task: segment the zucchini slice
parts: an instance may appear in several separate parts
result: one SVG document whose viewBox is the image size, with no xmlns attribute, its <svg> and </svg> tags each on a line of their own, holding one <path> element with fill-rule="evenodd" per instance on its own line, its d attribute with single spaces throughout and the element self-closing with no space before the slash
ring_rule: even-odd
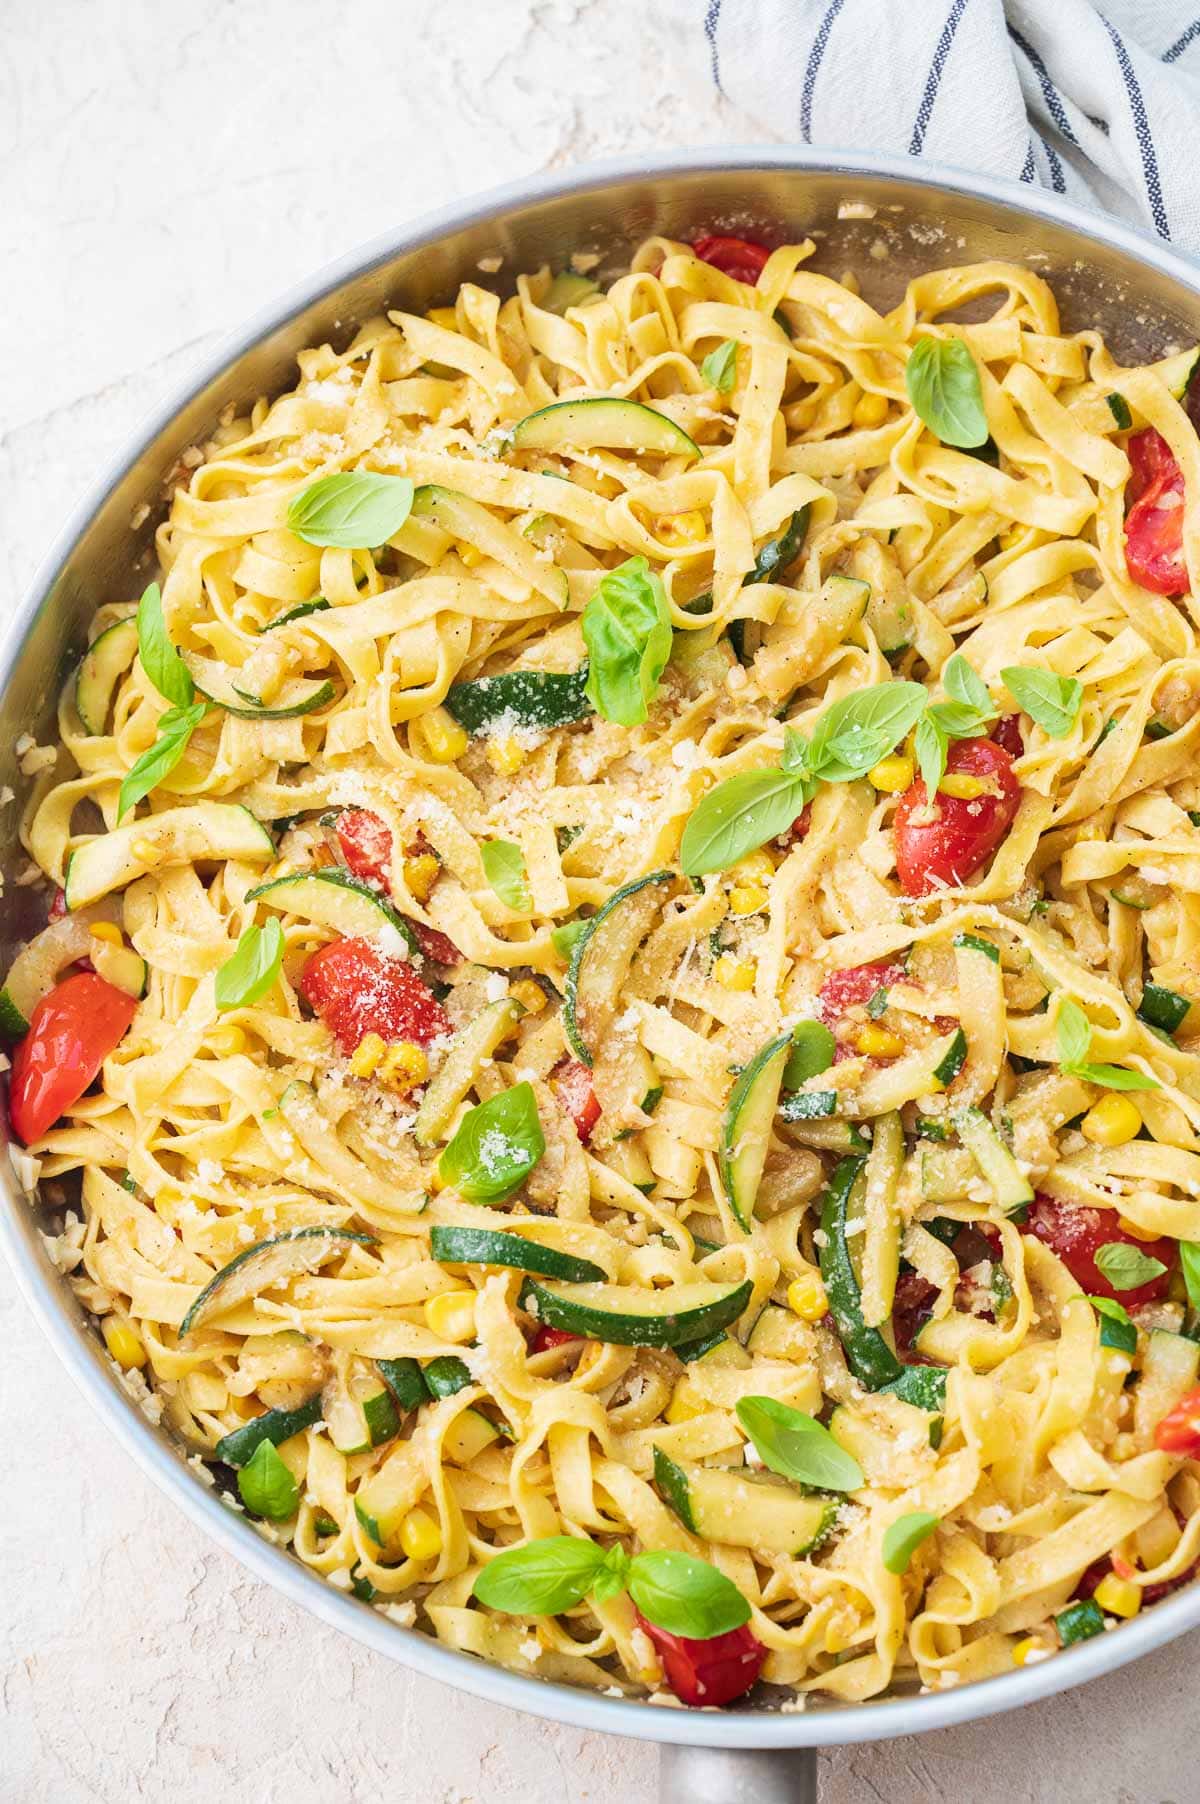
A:
<svg viewBox="0 0 1200 1804">
<path fill-rule="evenodd" d="M 806 503 L 793 513 L 786 527 L 773 538 L 765 542 L 757 552 L 753 569 L 743 578 L 742 587 L 777 581 L 798 556 L 807 534 L 812 504 Z"/>
<path fill-rule="evenodd" d="M 789 1309 L 779 1305 L 767 1303 L 758 1316 L 747 1338 L 746 1347 L 751 1355 L 806 1363 L 812 1356 L 812 1329 Z"/>
<path fill-rule="evenodd" d="M 866 1182 L 864 1160 L 850 1156 L 838 1162 L 825 1195 L 821 1219 L 824 1243 L 820 1248 L 820 1270 L 829 1303 L 849 1365 L 859 1381 L 870 1390 L 878 1390 L 901 1376 L 901 1364 L 879 1330 L 866 1324 L 862 1315 L 860 1279 L 852 1257 L 848 1229 L 862 1222 Z"/>
<path fill-rule="evenodd" d="M 391 1451 L 377 1468 L 361 1480 L 353 1499 L 356 1517 L 368 1536 L 381 1548 L 395 1548 L 404 1520 L 417 1504 L 428 1482 L 423 1468 L 413 1458 L 408 1443 L 404 1442 Z"/>
<path fill-rule="evenodd" d="M 116 685 L 132 664 L 138 650 L 138 635 L 135 618 L 131 617 L 119 621 L 105 629 L 90 645 L 78 667 L 75 685 L 75 705 L 81 724 L 88 735 L 95 736 L 104 734 Z"/>
<path fill-rule="evenodd" d="M 749 1279 L 736 1287 L 709 1282 L 671 1285 L 655 1291 L 634 1286 L 599 1284 L 564 1286 L 529 1279 L 521 1292 L 521 1305 L 544 1324 L 610 1344 L 661 1347 L 672 1347 L 706 1338 L 729 1326 L 745 1311 L 753 1290 Z"/>
<path fill-rule="evenodd" d="M 431 1397 L 438 1400 L 454 1395 L 474 1382 L 470 1370 L 462 1359 L 453 1355 L 443 1355 L 432 1360 L 424 1369 L 423 1376 L 426 1387 Z"/>
<path fill-rule="evenodd" d="M 474 1407 L 468 1407 L 456 1418 L 443 1438 L 443 1447 L 448 1458 L 464 1468 L 484 1451 L 498 1440 L 505 1437 L 505 1430 Z"/>
<path fill-rule="evenodd" d="M 992 1124 L 979 1109 L 972 1107 L 960 1111 L 952 1118 L 961 1142 L 970 1152 L 982 1175 L 992 1188 L 1001 1208 L 1008 1212 L 1033 1202 L 1034 1190 Z"/>
<path fill-rule="evenodd" d="M 455 1035 L 437 1072 L 426 1089 L 417 1113 L 413 1131 L 417 1144 L 427 1148 L 443 1140 L 457 1107 L 474 1084 L 480 1070 L 508 1035 L 524 1011 L 522 1005 L 510 996 L 487 1006 Z"/>
<path fill-rule="evenodd" d="M 215 1454 L 218 1459 L 234 1468 L 247 1464 L 260 1443 L 265 1440 L 276 1447 L 322 1418 L 322 1399 L 319 1391 L 307 1402 L 293 1409 L 271 1409 L 223 1437 L 216 1446 Z"/>
<path fill-rule="evenodd" d="M 215 661 L 193 653 L 182 654 L 195 684 L 197 694 L 232 716 L 257 720 L 271 720 L 291 718 L 308 714 L 332 701 L 335 692 L 333 683 L 327 679 L 298 679 L 285 684 L 276 700 L 268 704 L 252 693 L 238 688 L 235 681 L 236 671 Z"/>
<path fill-rule="evenodd" d="M 577 306 L 600 292 L 597 283 L 573 271 L 558 272 L 553 278 L 541 304 L 544 310 L 564 315 L 568 308 Z"/>
<path fill-rule="evenodd" d="M 460 493 L 439 485 L 425 485 L 416 489 L 411 512 L 413 517 L 428 519 L 456 540 L 465 542 L 508 569 L 534 593 L 539 594 L 558 610 L 564 609 L 569 599 L 568 579 L 565 572 L 538 555 L 534 547 L 519 534 L 501 522 L 481 504 Z"/>
<path fill-rule="evenodd" d="M 751 1356 L 739 1342 L 722 1330 L 701 1341 L 686 1343 L 673 1350 L 682 1363 L 692 1364 L 702 1361 L 710 1366 L 742 1370 L 748 1369 L 752 1364 Z"/>
<path fill-rule="evenodd" d="M 314 598 L 296 605 L 270 621 L 263 630 L 268 631 L 295 622 L 312 614 L 329 610 L 332 604 L 321 595 Z"/>
<path fill-rule="evenodd" d="M 89 955 L 97 975 L 115 987 L 140 1000 L 147 992 L 149 970 L 146 960 L 128 946 L 93 940 Z"/>
<path fill-rule="evenodd" d="M 378 1368 L 364 1359 L 351 1358 L 345 1372 L 331 1380 L 323 1396 L 322 1413 L 333 1446 L 345 1455 L 366 1451 L 395 1438 L 400 1429 L 400 1420 L 392 1392 Z"/>
<path fill-rule="evenodd" d="M 416 1359 L 409 1357 L 377 1359 L 376 1364 L 399 1408 L 407 1414 L 414 1410 L 429 1399 L 431 1395 L 419 1364 Z"/>
<path fill-rule="evenodd" d="M 1192 1006 L 1191 999 L 1165 986 L 1150 982 L 1144 986 L 1142 998 L 1137 1011 L 1139 1018 L 1148 1025 L 1173 1036 L 1183 1023 Z"/>
<path fill-rule="evenodd" d="M 830 1090 L 801 1090 L 787 1093 L 779 1102 L 779 1113 L 782 1119 L 790 1123 L 820 1121 L 833 1116 L 837 1107 L 837 1092 Z M 865 1141 L 859 1149 L 865 1149 Z"/>
<path fill-rule="evenodd" d="M 452 684 L 442 704 L 458 723 L 471 734 L 483 733 L 503 720 L 527 729 L 549 730 L 576 722 L 590 715 L 593 709 L 585 694 L 588 671 L 586 662 L 576 672 L 564 673 L 533 670 L 516 670 Z"/>
<path fill-rule="evenodd" d="M 274 856 L 275 847 L 269 831 L 245 808 L 236 804 L 205 802 L 148 815 L 85 842 L 70 854 L 64 884 L 66 908 L 76 911 L 143 876 L 148 866 L 135 855 L 134 845 L 151 849 L 157 867 L 208 861 L 240 860 L 266 862 Z"/>
<path fill-rule="evenodd" d="M 375 1245 L 375 1237 L 362 1232 L 338 1228 L 312 1226 L 295 1229 L 248 1247 L 217 1272 L 195 1299 L 179 1327 L 180 1340 L 215 1318 L 297 1275 L 307 1275 L 316 1271 L 326 1260 L 346 1251 L 350 1245 Z"/>
<path fill-rule="evenodd" d="M 751 1228 L 757 1194 L 766 1160 L 784 1071 L 791 1051 L 791 1034 L 784 1034 L 762 1046 L 743 1069 L 733 1086 L 725 1112 L 719 1158 L 720 1175 L 732 1210 L 741 1227 L 747 1231 Z"/>
<path fill-rule="evenodd" d="M 663 414 L 643 404 L 619 397 L 597 397 L 553 403 L 520 420 L 508 435 L 508 446 L 515 450 L 582 451 L 600 448 L 631 451 L 640 454 L 681 455 L 691 460 L 701 456 L 700 448 L 680 426 Z"/>
<path fill-rule="evenodd" d="M 654 1480 L 661 1494 L 687 1528 L 705 1540 L 750 1549 L 800 1556 L 814 1551 L 827 1537 L 838 1514 L 838 1500 L 819 1494 L 805 1494 L 791 1486 L 731 1469 L 712 1468 L 671 1460 L 657 1445 L 654 1449 Z"/>
<path fill-rule="evenodd" d="M 420 946 L 410 926 L 382 893 L 346 871 L 328 868 L 310 872 L 299 872 L 270 880 L 247 892 L 247 901 L 262 901 L 278 909 L 335 929 L 342 937 L 375 936 L 387 924 L 399 931 L 411 955 L 421 960 Z"/>
<path fill-rule="evenodd" d="M 1184 1395 L 1195 1387 L 1200 1366 L 1200 1343 L 1166 1329 L 1154 1329 L 1149 1334 L 1140 1377 L 1134 1395 L 1134 1436 L 1141 1447 L 1151 1447 L 1156 1427 Z"/>
<path fill-rule="evenodd" d="M 510 1268 L 569 1282 L 603 1282 L 607 1275 L 604 1270 L 590 1261 L 511 1233 L 471 1227 L 434 1225 L 430 1236 L 432 1256 L 438 1263 Z"/>
<path fill-rule="evenodd" d="M 574 946 L 565 988 L 564 1025 L 568 1041 L 578 1057 L 590 1068 L 601 1041 L 608 1035 L 618 1010 L 620 992 L 637 952 L 663 903 L 662 886 L 672 882 L 672 872 L 661 871 L 635 879 L 618 889 L 587 922 Z"/>
<path fill-rule="evenodd" d="M 858 1119 L 867 1119 L 899 1109 L 906 1103 L 936 1092 L 948 1086 L 962 1068 L 967 1056 L 967 1041 L 961 1027 L 941 1036 L 928 1047 L 915 1049 L 887 1064 L 868 1071 L 858 1089 L 845 1094 L 843 1106 L 847 1116 Z"/>
<path fill-rule="evenodd" d="M 67 915 L 50 923 L 17 954 L 0 993 L 0 1034 L 16 1039 L 27 1033 L 33 1010 L 56 984 L 62 971 L 80 959 L 91 956 L 100 943 L 91 936 L 91 923 L 101 917 L 98 911 L 89 911 L 86 915 Z"/>
<path fill-rule="evenodd" d="M 905 1402 L 934 1414 L 944 1412 L 948 1370 L 942 1367 L 919 1365 L 905 1365 L 897 1378 L 880 1387 Z"/>
</svg>

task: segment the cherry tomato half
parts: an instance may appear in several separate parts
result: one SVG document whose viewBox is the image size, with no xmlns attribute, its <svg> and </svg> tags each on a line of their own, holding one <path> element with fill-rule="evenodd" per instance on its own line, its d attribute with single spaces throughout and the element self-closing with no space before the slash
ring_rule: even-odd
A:
<svg viewBox="0 0 1200 1804">
<path fill-rule="evenodd" d="M 34 1009 L 28 1031 L 13 1053 L 9 1101 L 10 1120 L 15 1133 L 26 1145 L 40 1138 L 91 1085 L 104 1061 L 124 1037 L 138 1005 L 135 998 L 91 972 L 73 974 L 53 988 Z"/>
<path fill-rule="evenodd" d="M 571 1118 L 580 1142 L 586 1144 L 600 1117 L 601 1106 L 595 1094 L 590 1070 L 581 1061 L 568 1059 L 560 1064 L 551 1075 L 551 1085 L 562 1108 Z"/>
<path fill-rule="evenodd" d="M 547 1325 L 540 1325 L 533 1337 L 529 1350 L 531 1354 L 538 1354 L 555 1347 L 585 1338 L 574 1333 Z"/>
<path fill-rule="evenodd" d="M 1018 811 L 1021 793 L 1009 753 L 993 739 L 979 738 L 953 741 L 947 755 L 947 772 L 971 775 L 988 783 L 988 791 L 969 800 L 938 792 L 928 821 L 925 785 L 919 777 L 899 800 L 894 821 L 896 866 L 902 889 L 909 895 L 923 895 L 940 888 L 962 885 L 984 864 L 1006 836 Z"/>
<path fill-rule="evenodd" d="M 444 1010 L 409 962 L 381 952 L 369 939 L 344 937 L 320 949 L 305 965 L 299 986 L 304 997 L 333 1034 L 343 1055 L 351 1055 L 368 1032 L 378 1033 L 386 1042 L 409 1041 L 424 1046 L 453 1030 Z"/>
<path fill-rule="evenodd" d="M 767 1653 L 746 1625 L 724 1634 L 706 1638 L 691 1638 L 674 1635 L 654 1625 L 635 1610 L 638 1624 L 659 1651 L 667 1684 L 682 1703 L 694 1707 L 723 1705 L 742 1695 L 755 1684 Z"/>
<path fill-rule="evenodd" d="M 334 830 L 346 865 L 354 875 L 365 881 L 388 885 L 392 855 L 392 834 L 384 821 L 375 813 L 366 809 L 348 808 L 339 813 Z"/>
<path fill-rule="evenodd" d="M 990 736 L 993 741 L 1000 746 L 1015 760 L 1023 755 L 1025 749 L 1020 714 L 1010 714 L 1002 717 L 994 726 Z"/>
<path fill-rule="evenodd" d="M 697 257 L 715 267 L 732 278 L 751 286 L 755 285 L 770 255 L 768 248 L 756 242 L 734 237 L 717 235 L 704 237 L 694 242 L 692 247 Z"/>
<path fill-rule="evenodd" d="M 818 997 L 818 1012 L 827 1026 L 840 1019 L 850 1008 L 865 1004 L 878 991 L 904 979 L 905 966 L 898 962 L 879 961 L 831 972 L 822 983 Z"/>
<path fill-rule="evenodd" d="M 1168 1292 L 1171 1270 L 1176 1262 L 1178 1244 L 1167 1236 L 1146 1242 L 1124 1231 L 1113 1211 L 1071 1204 L 1038 1193 L 1020 1232 L 1035 1236 L 1061 1259 L 1086 1294 L 1119 1301 L 1126 1309 L 1162 1299 Z M 1164 1264 L 1165 1272 L 1143 1285 L 1122 1291 L 1115 1290 L 1096 1264 L 1095 1255 L 1102 1246 L 1117 1242 L 1133 1246 Z"/>
<path fill-rule="evenodd" d="M 1196 1458 L 1200 1453 L 1200 1386 L 1185 1394 L 1172 1410 L 1159 1422 L 1155 1431 L 1155 1445 L 1164 1452 Z"/>
<path fill-rule="evenodd" d="M 1125 554 L 1130 576 L 1148 590 L 1174 597 L 1184 595 L 1190 587 L 1183 547 L 1184 478 L 1178 464 L 1166 441 L 1152 427 L 1132 435 L 1126 447 L 1133 470 L 1126 489 Z"/>
</svg>

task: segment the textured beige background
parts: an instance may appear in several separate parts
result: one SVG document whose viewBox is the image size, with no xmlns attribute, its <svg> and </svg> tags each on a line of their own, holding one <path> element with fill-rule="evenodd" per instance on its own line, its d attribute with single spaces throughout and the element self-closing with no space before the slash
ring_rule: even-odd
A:
<svg viewBox="0 0 1200 1804">
<path fill-rule="evenodd" d="M 317 264 L 418 211 L 492 183 L 646 145 L 749 141 L 754 126 L 679 75 L 682 51 L 634 0 L 192 0 L 0 0 L 0 611 L 11 606 L 76 496 L 139 420 L 224 330 Z M 0 1797 L 4 1804 L 187 1804 L 200 1799 L 242 1804 L 648 1804 L 655 1794 L 656 1750 L 523 1719 L 458 1696 L 386 1662 L 301 1615 L 215 1551 L 103 1436 L 0 1273 L 0 1430 L 11 1462 L 0 1531 Z M 836 1754 L 822 1764 L 825 1804 L 1045 1804 L 1078 1796 L 1093 1804 L 1196 1804 L 1200 1787 L 1187 1721 L 1198 1637 L 1087 1690 L 976 1728 Z"/>
</svg>

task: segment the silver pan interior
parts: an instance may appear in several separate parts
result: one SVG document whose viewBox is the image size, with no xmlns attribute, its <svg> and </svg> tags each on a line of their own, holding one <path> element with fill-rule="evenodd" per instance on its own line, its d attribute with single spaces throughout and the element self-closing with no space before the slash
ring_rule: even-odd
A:
<svg viewBox="0 0 1200 1804">
<path fill-rule="evenodd" d="M 297 350 L 328 339 L 342 344 L 362 319 L 394 303 L 417 311 L 450 299 L 461 280 L 510 286 L 516 272 L 591 249 L 613 268 L 649 233 L 688 240 L 715 228 L 785 242 L 811 234 L 819 244 L 814 266 L 833 276 L 853 268 L 872 302 L 888 304 L 919 269 L 995 257 L 1029 263 L 1053 283 L 1068 327 L 1098 326 L 1122 362 L 1138 362 L 1200 337 L 1200 269 L 1126 228 L 1088 218 L 1047 195 L 897 160 L 756 150 L 700 153 L 596 168 L 564 178 L 503 189 L 389 234 L 285 296 L 226 345 L 145 427 L 139 440 L 111 464 L 64 531 L 8 633 L 0 666 L 0 779 L 23 798 L 30 787 L 17 770 L 13 744 L 26 730 L 48 739 L 61 677 L 83 640 L 86 620 L 101 601 L 137 593 L 151 571 L 153 531 L 163 509 L 163 480 L 181 450 L 205 435 L 223 406 L 290 387 Z M 912 1733 L 1015 1707 L 1116 1667 L 1200 1623 L 1200 1585 L 1059 1658 L 956 1691 L 848 1706 L 811 1700 L 806 1711 L 779 1712 L 767 1698 L 724 1713 L 684 1712 L 602 1697 L 498 1670 L 398 1626 L 319 1579 L 224 1506 L 116 1383 L 102 1348 L 43 1249 L 37 1228 L 49 1225 L 22 1196 L 4 1160 L 0 1236 L 29 1304 L 76 1380 L 133 1456 L 197 1523 L 256 1573 L 322 1618 L 393 1658 L 471 1693 L 587 1728 L 670 1742 L 748 1748 L 824 1745 Z M 28 892 L 7 883 L 0 904 L 4 957 L 32 927 Z M 7 877 L 23 859 L 12 840 L 2 852 Z M 481 258 L 504 260 L 495 276 L 480 271 Z"/>
</svg>

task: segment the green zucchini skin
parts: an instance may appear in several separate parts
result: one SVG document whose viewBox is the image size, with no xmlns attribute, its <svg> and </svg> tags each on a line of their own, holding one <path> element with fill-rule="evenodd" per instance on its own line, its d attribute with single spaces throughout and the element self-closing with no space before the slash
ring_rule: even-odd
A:
<svg viewBox="0 0 1200 1804">
<path fill-rule="evenodd" d="M 270 621 L 264 630 L 268 631 L 294 622 L 315 613 L 330 610 L 331 604 L 323 597 L 319 596 L 311 600 L 300 603 Z"/>
<path fill-rule="evenodd" d="M 306 1403 L 290 1410 L 271 1409 L 223 1437 L 217 1444 L 215 1452 L 217 1458 L 230 1466 L 241 1467 L 248 1463 L 260 1443 L 265 1440 L 276 1446 L 320 1420 L 322 1413 L 322 1398 L 319 1392 Z"/>
<path fill-rule="evenodd" d="M 946 1396 L 947 1368 L 919 1365 L 904 1365 L 899 1375 L 879 1388 L 898 1397 L 903 1401 L 934 1414 L 944 1412 Z"/>
<path fill-rule="evenodd" d="M 423 1369 L 423 1380 L 432 1399 L 439 1400 L 454 1395 L 474 1382 L 469 1369 L 463 1360 L 454 1355 L 444 1355 L 431 1360 Z"/>
<path fill-rule="evenodd" d="M 576 672 L 566 673 L 519 670 L 452 684 L 442 705 L 469 734 L 483 733 L 503 718 L 512 718 L 521 726 L 544 731 L 572 724 L 593 713 L 585 692 L 588 670 L 586 662 Z"/>
<path fill-rule="evenodd" d="M 1142 1022 L 1173 1036 L 1182 1024 L 1192 1006 L 1191 1000 L 1165 986 L 1153 983 L 1146 983 L 1137 1013 Z"/>
<path fill-rule="evenodd" d="M 743 580 L 742 587 L 775 581 L 796 559 L 807 535 L 812 506 L 807 503 L 793 513 L 785 529 L 773 539 L 767 541 L 758 551 L 753 569 Z"/>
<path fill-rule="evenodd" d="M 784 1095 L 779 1104 L 779 1113 L 782 1119 L 789 1122 L 808 1121 L 823 1119 L 835 1114 L 838 1094 L 834 1091 L 796 1091 Z"/>
<path fill-rule="evenodd" d="M 481 1228 L 435 1225 L 431 1230 L 431 1250 L 433 1258 L 440 1263 L 506 1267 L 570 1282 L 602 1282 L 607 1273 L 591 1261 L 564 1253 L 517 1235 Z"/>
<path fill-rule="evenodd" d="M 400 1409 L 407 1413 L 417 1408 L 429 1399 L 431 1395 L 419 1364 L 413 1357 L 376 1359 L 375 1363 L 384 1381 Z"/>
<path fill-rule="evenodd" d="M 959 1028 L 946 1052 L 934 1070 L 933 1075 L 942 1086 L 948 1086 L 963 1068 L 967 1054 L 967 1042 L 964 1032 Z"/>
<path fill-rule="evenodd" d="M 290 910 L 289 894 L 303 905 L 306 890 L 313 899 L 311 917 L 346 934 L 377 932 L 384 923 L 394 927 L 404 940 L 410 954 L 421 959 L 419 943 L 408 922 L 395 909 L 385 895 L 346 871 L 326 867 L 320 870 L 293 872 L 258 885 L 247 893 L 247 901 L 262 901 L 285 912 Z M 302 905 L 295 912 L 306 913 Z"/>
<path fill-rule="evenodd" d="M 239 1270 L 248 1264 L 291 1244 L 322 1240 L 334 1248 L 338 1244 L 376 1245 L 375 1236 L 350 1229 L 313 1226 L 295 1229 L 246 1248 L 220 1269 L 198 1295 L 187 1312 L 179 1328 L 181 1341 L 211 1313 L 220 1313 L 221 1307 L 233 1307 L 238 1298 L 223 1306 L 219 1304 L 220 1293 Z M 281 1276 L 312 1270 L 311 1261 L 302 1253 L 296 1258 L 293 1272 L 281 1271 Z M 213 1311 L 208 1307 L 218 1299 L 218 1307 Z"/>
<path fill-rule="evenodd" d="M 880 1332 L 864 1323 L 861 1307 L 861 1293 L 846 1237 L 848 1211 L 851 1195 L 864 1170 L 864 1159 L 848 1157 L 837 1164 L 826 1192 L 820 1221 L 825 1243 L 820 1248 L 820 1270 L 829 1303 L 849 1364 L 856 1377 L 870 1390 L 879 1390 L 901 1376 L 902 1366 Z"/>
<path fill-rule="evenodd" d="M 740 1225 L 748 1231 L 752 1225 L 758 1188 L 769 1144 L 771 1125 L 777 1108 L 780 1085 L 791 1046 L 791 1034 L 780 1036 L 761 1047 L 737 1077 L 727 1104 L 723 1124 L 719 1160 L 720 1176 L 732 1209 Z"/>
<path fill-rule="evenodd" d="M 521 1290 L 520 1304 L 544 1324 L 610 1344 L 637 1346 L 668 1347 L 691 1344 L 729 1326 L 745 1311 L 754 1289 L 749 1279 L 699 1307 L 677 1313 L 640 1316 L 630 1311 L 610 1310 L 591 1300 L 564 1296 L 531 1278 Z"/>
<path fill-rule="evenodd" d="M 1072 1604 L 1056 1615 L 1055 1621 L 1063 1649 L 1105 1632 L 1105 1622 L 1103 1612 L 1094 1599 L 1087 1599 Z"/>
<path fill-rule="evenodd" d="M 553 402 L 518 421 L 507 437 L 512 449 L 550 451 L 600 448 L 623 449 L 660 455 L 683 455 L 692 460 L 701 457 L 700 449 L 683 429 L 658 410 L 623 397 L 603 396 Z"/>
<path fill-rule="evenodd" d="M 692 1513 L 688 1482 L 685 1472 L 656 1445 L 653 1450 L 653 1471 L 654 1481 L 664 1499 L 680 1520 L 691 1532 L 698 1533 L 697 1525 Z"/>
<path fill-rule="evenodd" d="M 579 1018 L 581 1002 L 587 996 L 588 962 L 602 943 L 604 926 L 624 903 L 651 885 L 666 885 L 672 881 L 672 872 L 660 871 L 634 879 L 617 889 L 586 922 L 574 945 L 566 980 L 563 1010 L 563 1021 L 567 1040 L 577 1057 L 590 1068 L 595 1054 L 585 1038 Z"/>
</svg>

